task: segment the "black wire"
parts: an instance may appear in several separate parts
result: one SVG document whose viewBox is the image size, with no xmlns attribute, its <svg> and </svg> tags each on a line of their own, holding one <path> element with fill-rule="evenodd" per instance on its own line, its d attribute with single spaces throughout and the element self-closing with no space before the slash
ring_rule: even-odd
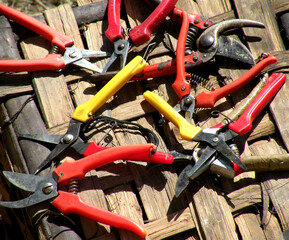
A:
<svg viewBox="0 0 289 240">
<path fill-rule="evenodd" d="M 140 124 L 129 122 L 131 121 L 120 120 L 113 118 L 105 116 L 94 116 L 92 120 L 85 125 L 82 130 L 83 133 L 86 133 L 96 128 L 97 124 L 102 123 L 106 123 L 110 124 L 113 123 L 112 127 L 116 128 L 115 127 L 125 128 L 129 130 L 136 130 L 142 133 L 142 136 L 147 137 L 147 141 L 154 144 L 156 147 L 154 151 L 155 152 L 159 144 L 159 140 L 156 135 L 153 131 L 140 125 Z"/>
</svg>

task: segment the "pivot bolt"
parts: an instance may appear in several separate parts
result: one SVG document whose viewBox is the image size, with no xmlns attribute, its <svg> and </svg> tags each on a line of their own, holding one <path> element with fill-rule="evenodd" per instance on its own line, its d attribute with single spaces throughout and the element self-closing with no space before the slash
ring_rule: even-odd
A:
<svg viewBox="0 0 289 240">
<path fill-rule="evenodd" d="M 205 35 L 200 38 L 200 39 L 199 43 L 202 48 L 207 49 L 208 49 L 213 45 L 214 41 L 214 37 L 212 35 L 208 34 Z"/>
<path fill-rule="evenodd" d="M 42 191 L 46 194 L 50 194 L 54 189 L 53 184 L 51 183 L 46 183 L 43 188 Z"/>
<path fill-rule="evenodd" d="M 77 53 L 74 51 L 73 51 L 69 53 L 69 56 L 72 58 L 76 58 L 77 57 Z"/>
<path fill-rule="evenodd" d="M 212 142 L 218 142 L 219 140 L 219 138 L 218 137 L 214 137 L 212 140 L 214 141 Z"/>
<path fill-rule="evenodd" d="M 63 139 L 63 143 L 70 143 L 74 138 L 75 137 L 71 134 L 67 134 L 63 137 L 62 141 Z"/>
</svg>

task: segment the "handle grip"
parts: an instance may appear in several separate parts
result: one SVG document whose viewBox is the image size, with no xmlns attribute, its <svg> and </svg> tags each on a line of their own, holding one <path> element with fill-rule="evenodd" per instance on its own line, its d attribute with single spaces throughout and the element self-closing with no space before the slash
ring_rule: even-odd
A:
<svg viewBox="0 0 289 240">
<path fill-rule="evenodd" d="M 61 34 L 52 28 L 38 20 L 32 17 L 17 10 L 4 5 L 0 3 L 0 13 L 11 19 L 17 23 L 38 34 L 50 41 L 53 44 L 58 46 L 61 50 L 62 51 L 64 51 L 66 47 L 71 46 L 75 43 L 74 42 L 73 39 L 69 36 L 68 36 Z"/>
<path fill-rule="evenodd" d="M 146 232 L 144 228 L 139 225 L 128 218 L 108 211 L 97 207 L 90 204 L 85 203 L 81 197 L 67 192 L 62 191 L 58 191 L 59 195 L 58 195 L 51 204 L 61 211 L 64 215 L 71 214 L 77 214 L 86 217 L 95 221 L 115 227 L 132 231 L 138 235 L 142 238 L 146 237 Z"/>
<path fill-rule="evenodd" d="M 234 81 L 223 87 L 215 90 L 211 92 L 203 92 L 199 94 L 195 97 L 196 99 L 196 107 L 201 108 L 213 108 L 216 102 L 220 99 L 236 91 L 244 86 L 252 80 L 259 73 L 266 67 L 271 64 L 277 62 L 277 59 L 271 55 L 269 55 L 254 66 L 248 71 L 240 77 Z"/>
<path fill-rule="evenodd" d="M 145 60 L 141 56 L 137 56 L 132 60 L 120 71 L 101 89 L 94 97 L 85 103 L 77 106 L 72 117 L 72 118 L 82 122 L 86 122 L 90 119 L 92 114 L 97 110 L 110 98 L 120 89 L 135 75 L 141 72 L 147 64 Z"/>
<path fill-rule="evenodd" d="M 133 159 L 136 161 L 146 161 L 143 159 L 150 159 L 151 155 L 155 148 L 155 144 L 137 144 L 133 145 L 129 145 L 117 147 L 110 148 L 96 153 L 83 158 L 77 161 L 71 162 L 65 162 L 55 169 L 54 171 L 59 178 L 57 182 L 61 185 L 65 185 L 68 184 L 71 178 L 77 178 L 80 180 L 84 178 L 86 173 L 94 169 L 112 162 L 123 159 Z"/>
<path fill-rule="evenodd" d="M 37 59 L 30 59 L 8 60 L 0 60 L 0 72 L 24 72 L 41 71 L 52 70 L 52 71 L 61 69 L 65 68 L 66 65 L 62 57 L 62 55 L 58 54 L 48 54 L 45 58 Z"/>
<path fill-rule="evenodd" d="M 188 15 L 185 11 L 182 15 L 183 17 L 182 26 L 179 35 L 177 44 L 176 55 L 176 78 L 172 86 L 177 95 L 178 95 L 179 99 L 181 99 L 185 96 L 190 94 L 190 83 L 186 80 L 185 63 L 184 59 L 185 57 L 185 46 L 189 28 Z"/>
<path fill-rule="evenodd" d="M 180 133 L 181 137 L 185 140 L 192 141 L 195 136 L 202 130 L 200 127 L 194 126 L 192 125 L 184 118 L 161 97 L 154 93 L 149 91 L 146 91 L 143 95 L 146 100 L 162 114 L 170 121 L 179 128 Z"/>
<path fill-rule="evenodd" d="M 170 154 L 158 151 L 155 152 L 155 153 L 148 156 L 147 153 L 143 152 L 139 152 L 132 156 L 128 159 L 127 160 L 135 161 L 139 161 L 141 159 L 145 162 L 159 163 L 164 164 L 172 164 L 174 160 L 174 157 L 171 155 Z M 103 150 L 108 149 L 110 148 L 101 146 L 96 143 L 92 142 L 93 143 L 90 143 L 83 153 L 83 156 L 88 156 Z"/>
<path fill-rule="evenodd" d="M 173 9 L 177 1 L 178 0 L 163 0 L 143 23 L 139 25 L 134 27 L 130 33 L 129 36 L 135 46 L 138 46 L 150 40 L 150 36 L 152 32 L 154 32 L 159 28 L 161 24 Z"/>
<path fill-rule="evenodd" d="M 112 43 L 119 39 L 123 39 L 123 29 L 120 22 L 120 14 L 121 4 L 121 0 L 109 0 L 107 9 L 108 19 L 108 28 L 105 32 L 105 33 L 107 37 Z"/>
<path fill-rule="evenodd" d="M 286 78 L 285 74 L 281 73 L 274 73 L 269 77 L 268 82 L 254 99 L 237 121 L 229 124 L 229 128 L 240 135 L 246 134 L 247 133 L 251 130 L 253 121 L 263 109 L 271 100 L 285 82 Z"/>
</svg>

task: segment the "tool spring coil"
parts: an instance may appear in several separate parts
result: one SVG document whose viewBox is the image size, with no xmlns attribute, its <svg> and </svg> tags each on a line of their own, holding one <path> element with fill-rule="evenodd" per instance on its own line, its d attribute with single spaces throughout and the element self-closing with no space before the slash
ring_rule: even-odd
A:
<svg viewBox="0 0 289 240">
<path fill-rule="evenodd" d="M 240 157 L 240 152 L 236 144 L 234 143 L 230 144 L 229 146 L 233 152 L 234 152 L 237 157 Z"/>
<path fill-rule="evenodd" d="M 53 45 L 50 51 L 50 54 L 57 54 L 61 51 L 60 50 L 59 46 L 55 45 Z"/>
<path fill-rule="evenodd" d="M 78 189 L 79 183 L 78 185 L 78 180 L 77 178 L 73 178 L 71 179 L 70 179 L 68 191 L 71 193 L 76 194 L 78 193 Z"/>
<path fill-rule="evenodd" d="M 190 82 L 201 86 L 206 89 L 210 91 L 212 91 L 214 88 L 213 84 L 207 79 L 195 73 L 191 73 L 191 75 Z"/>
<path fill-rule="evenodd" d="M 191 52 L 195 49 L 196 45 L 196 41 L 200 35 L 200 29 L 195 26 L 191 25 L 188 30 L 187 41 L 186 39 L 185 50 L 185 55 L 188 55 L 193 53 Z"/>
</svg>

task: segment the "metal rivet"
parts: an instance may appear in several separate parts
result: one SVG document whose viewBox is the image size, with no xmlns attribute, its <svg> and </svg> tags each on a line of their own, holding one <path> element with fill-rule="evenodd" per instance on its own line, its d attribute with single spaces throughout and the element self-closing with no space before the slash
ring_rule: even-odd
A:
<svg viewBox="0 0 289 240">
<path fill-rule="evenodd" d="M 214 141 L 212 142 L 218 142 L 219 140 L 219 138 L 218 137 L 214 137 L 212 140 Z"/>
<path fill-rule="evenodd" d="M 72 58 L 76 58 L 77 57 L 77 53 L 74 51 L 73 51 L 69 53 L 69 56 Z"/>
<path fill-rule="evenodd" d="M 51 183 L 46 183 L 43 188 L 42 191 L 46 194 L 50 194 L 54 189 L 53 184 Z"/>
<path fill-rule="evenodd" d="M 71 134 L 68 134 L 64 135 L 64 136 L 62 140 L 63 140 L 63 143 L 70 143 L 74 138 L 75 137 Z"/>
<path fill-rule="evenodd" d="M 183 91 L 187 88 L 184 86 L 182 86 L 181 89 Z"/>
</svg>

